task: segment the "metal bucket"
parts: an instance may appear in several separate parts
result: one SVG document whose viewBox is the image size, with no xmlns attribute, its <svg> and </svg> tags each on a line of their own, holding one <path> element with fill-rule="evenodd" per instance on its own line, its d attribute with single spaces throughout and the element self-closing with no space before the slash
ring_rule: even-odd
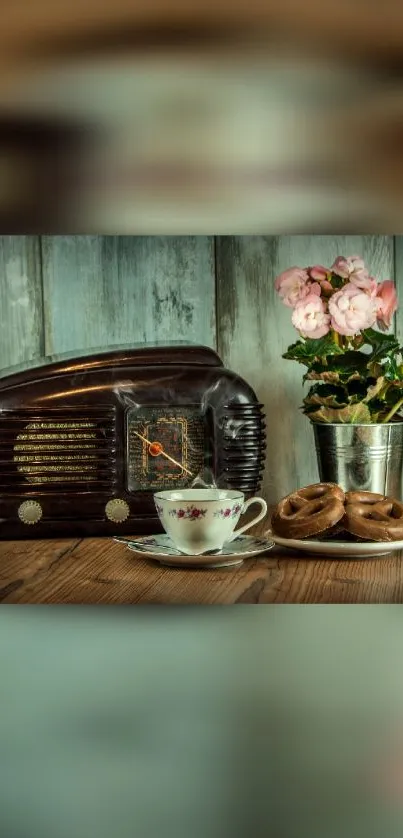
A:
<svg viewBox="0 0 403 838">
<path fill-rule="evenodd" d="M 313 423 L 314 433 L 320 479 L 323 482 L 335 482 L 345 491 L 369 491 L 391 496 L 401 500 L 402 494 L 401 484 L 403 460 L 403 422 L 393 422 L 386 424 L 329 424 Z"/>
</svg>

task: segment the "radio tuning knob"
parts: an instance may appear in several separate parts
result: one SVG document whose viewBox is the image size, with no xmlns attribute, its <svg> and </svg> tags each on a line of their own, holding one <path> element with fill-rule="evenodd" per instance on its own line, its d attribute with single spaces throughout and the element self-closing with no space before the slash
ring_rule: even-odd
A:
<svg viewBox="0 0 403 838">
<path fill-rule="evenodd" d="M 33 525 L 39 522 L 42 517 L 43 513 L 41 505 L 37 502 L 32 500 L 29 500 L 24 502 L 19 506 L 18 511 L 18 515 L 20 519 L 24 524 L 29 525 Z"/>
<path fill-rule="evenodd" d="M 130 513 L 130 509 L 127 502 L 121 499 L 112 499 L 106 504 L 105 511 L 106 517 L 111 521 L 115 523 L 122 523 L 128 519 Z"/>
</svg>

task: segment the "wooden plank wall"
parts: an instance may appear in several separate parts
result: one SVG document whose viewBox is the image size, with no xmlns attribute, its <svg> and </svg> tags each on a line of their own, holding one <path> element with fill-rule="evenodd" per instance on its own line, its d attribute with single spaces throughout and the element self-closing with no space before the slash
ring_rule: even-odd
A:
<svg viewBox="0 0 403 838">
<path fill-rule="evenodd" d="M 268 429 L 268 448 L 263 494 L 271 502 L 292 489 L 317 479 L 316 463 L 311 426 L 299 410 L 302 399 L 302 368 L 281 358 L 282 353 L 296 337 L 288 310 L 280 304 L 272 286 L 275 275 L 293 264 L 331 263 L 338 254 L 361 254 L 367 261 L 373 273 L 381 278 L 394 278 L 403 292 L 403 237 L 372 236 L 159 237 L 97 236 L 57 237 L 0 237 L 0 301 L 3 327 L 0 333 L 0 367 L 4 368 L 49 354 L 137 342 L 188 340 L 217 348 L 226 365 L 247 379 L 266 408 Z M 403 311 L 396 317 L 395 332 L 403 340 L 403 315 Z"/>
<path fill-rule="evenodd" d="M 74 237 L 45 237 L 42 241 L 46 354 L 51 354 L 93 347 L 139 342 L 190 340 L 214 347 L 216 343 L 215 310 L 214 245 L 212 237 L 182 237 L 78 236 Z"/>
<path fill-rule="evenodd" d="M 39 240 L 33 236 L 0 236 L 0 304 L 1 318 L 0 341 L 0 367 L 5 368 L 41 356 L 44 351 L 44 324 L 42 300 L 40 246 Z"/>
</svg>

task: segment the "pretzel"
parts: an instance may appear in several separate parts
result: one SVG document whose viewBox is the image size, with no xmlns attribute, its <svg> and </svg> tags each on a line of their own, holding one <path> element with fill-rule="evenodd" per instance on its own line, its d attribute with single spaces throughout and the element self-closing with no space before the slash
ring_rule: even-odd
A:
<svg viewBox="0 0 403 838">
<path fill-rule="evenodd" d="M 385 500 L 387 496 L 382 494 L 365 491 L 348 491 L 345 495 L 345 503 L 346 505 L 358 503 L 368 503 L 372 504 L 379 501 Z"/>
<path fill-rule="evenodd" d="M 395 499 L 368 492 L 349 492 L 346 496 L 347 502 L 343 524 L 346 531 L 358 537 L 368 540 L 384 542 L 403 540 L 403 503 Z"/>
<path fill-rule="evenodd" d="M 272 517 L 272 527 L 274 532 L 283 537 L 301 539 L 327 533 L 341 521 L 344 515 L 344 493 L 337 484 L 327 483 L 317 483 L 309 486 L 292 493 L 282 499 L 277 506 Z"/>
</svg>

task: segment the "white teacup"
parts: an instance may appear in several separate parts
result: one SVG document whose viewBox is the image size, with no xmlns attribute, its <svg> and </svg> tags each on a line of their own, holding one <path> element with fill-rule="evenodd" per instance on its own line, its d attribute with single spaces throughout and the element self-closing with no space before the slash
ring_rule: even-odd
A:
<svg viewBox="0 0 403 838">
<path fill-rule="evenodd" d="M 208 489 L 188 489 L 157 492 L 154 496 L 155 504 L 162 526 L 178 550 L 191 555 L 199 555 L 208 551 L 222 549 L 224 543 L 230 541 L 264 518 L 267 513 L 267 504 L 262 498 L 254 497 L 245 502 L 244 493 L 234 490 Z M 261 506 L 261 512 L 249 523 L 237 530 L 235 528 L 240 517 L 255 502 Z"/>
</svg>

